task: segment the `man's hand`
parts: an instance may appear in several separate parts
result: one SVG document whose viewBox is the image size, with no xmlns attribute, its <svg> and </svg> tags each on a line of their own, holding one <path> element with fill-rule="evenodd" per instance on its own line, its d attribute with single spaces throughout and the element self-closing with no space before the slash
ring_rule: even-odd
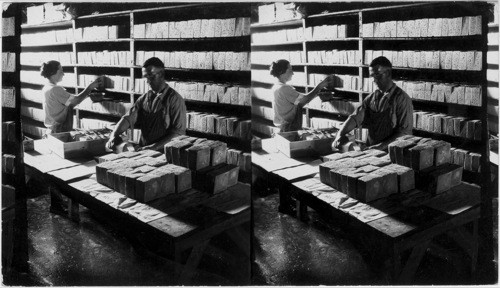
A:
<svg viewBox="0 0 500 288">
<path fill-rule="evenodd" d="M 121 137 L 117 136 L 119 137 L 110 137 L 110 138 L 105 145 L 105 147 L 111 150 L 113 150 L 114 147 L 122 141 Z"/>
<path fill-rule="evenodd" d="M 331 150 L 339 149 L 340 145 L 340 141 L 342 137 L 339 132 L 338 134 L 337 132 L 337 135 L 332 143 L 331 148 L 333 149 Z"/>
<path fill-rule="evenodd" d="M 101 86 L 103 81 L 103 77 L 101 76 L 100 76 L 96 78 L 93 82 L 88 85 L 90 86 L 88 86 L 90 90 L 93 90 L 99 88 Z"/>
<path fill-rule="evenodd" d="M 373 149 L 384 150 L 383 147 L 382 143 L 378 143 L 380 144 L 373 145 L 366 148 L 367 149 Z"/>
<path fill-rule="evenodd" d="M 136 151 L 149 150 L 156 150 L 155 144 L 151 144 L 149 145 L 144 146 L 140 147 L 138 147 L 137 146 Z"/>
</svg>

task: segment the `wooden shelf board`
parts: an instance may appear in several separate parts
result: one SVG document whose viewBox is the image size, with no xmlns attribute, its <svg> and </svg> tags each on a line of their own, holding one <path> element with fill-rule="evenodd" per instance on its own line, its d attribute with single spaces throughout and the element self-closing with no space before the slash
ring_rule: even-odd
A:
<svg viewBox="0 0 500 288">
<path fill-rule="evenodd" d="M 339 42 L 354 41 L 358 41 L 364 38 L 356 37 L 347 37 L 345 38 L 325 39 L 311 39 L 304 41 L 307 43 L 324 42 Z"/>
<path fill-rule="evenodd" d="M 305 63 L 302 65 L 306 66 L 310 66 L 325 67 L 351 67 L 355 68 L 364 67 L 368 65 L 358 64 L 325 64 L 309 63 Z"/>
<path fill-rule="evenodd" d="M 464 35 L 460 36 L 451 36 L 429 37 L 364 37 L 361 39 L 368 41 L 420 41 L 441 40 L 465 40 L 469 41 L 473 38 L 480 38 L 483 36 L 481 35 Z"/>
<path fill-rule="evenodd" d="M 251 35 L 245 35 L 243 36 L 219 37 L 199 38 L 133 38 L 131 39 L 135 41 L 152 42 L 194 42 L 198 41 L 202 42 L 219 41 L 234 41 L 241 38 L 247 38 Z"/>
<path fill-rule="evenodd" d="M 76 44 L 87 43 L 97 43 L 108 42 L 112 43 L 121 42 L 129 42 L 133 39 L 129 38 L 120 38 L 118 39 L 111 39 L 93 40 L 81 40 L 73 42 Z"/>
<path fill-rule="evenodd" d="M 294 20 L 290 20 L 278 22 L 269 23 L 265 23 L 259 24 L 260 23 L 252 24 L 251 23 L 251 28 L 257 29 L 260 28 L 268 28 L 279 27 L 294 26 L 298 26 L 302 24 L 302 20 L 300 19 L 296 19 Z"/>
<path fill-rule="evenodd" d="M 48 28 L 59 28 L 66 27 L 71 28 L 72 26 L 72 20 L 65 20 L 63 21 L 51 22 L 36 24 L 22 24 L 21 27 L 23 29 L 29 29 Z"/>
<path fill-rule="evenodd" d="M 263 47 L 276 46 L 280 46 L 295 45 L 302 44 L 305 42 L 303 41 L 287 41 L 289 42 L 285 42 L 267 43 L 253 43 L 252 42 L 251 47 Z"/>
<path fill-rule="evenodd" d="M 129 66 L 113 65 L 104 65 L 86 64 L 70 64 L 66 66 L 84 67 L 88 67 L 103 68 L 128 68 L 126 69 L 134 68 L 133 66 Z"/>
<path fill-rule="evenodd" d="M 73 44 L 72 42 L 68 43 L 45 43 L 27 44 L 21 44 L 21 47 L 46 47 L 63 46 L 69 46 Z M 70 52 L 72 51 L 67 51 Z"/>
</svg>

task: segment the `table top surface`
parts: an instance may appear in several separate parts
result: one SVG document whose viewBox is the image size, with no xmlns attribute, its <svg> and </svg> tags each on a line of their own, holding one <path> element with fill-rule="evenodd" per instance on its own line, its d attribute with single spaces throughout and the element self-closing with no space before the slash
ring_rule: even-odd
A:
<svg viewBox="0 0 500 288">
<path fill-rule="evenodd" d="M 250 184 L 238 183 L 227 190 L 214 195 L 195 189 L 190 189 L 179 194 L 171 194 L 166 197 L 154 200 L 145 204 L 129 198 L 97 182 L 95 175 L 95 167 L 98 163 L 93 159 L 63 159 L 50 151 L 46 140 L 35 140 L 35 150 L 26 152 L 24 160 L 26 165 L 54 178 L 58 182 L 66 184 L 74 190 L 91 197 L 115 209 L 159 230 L 176 241 L 184 239 L 195 233 L 216 227 L 220 230 L 226 227 L 234 226 L 250 220 L 251 195 L 250 190 Z"/>
<path fill-rule="evenodd" d="M 331 208 L 346 214 L 379 231 L 389 237 L 395 239 L 418 231 L 427 226 L 446 221 L 456 216 L 469 215 L 473 218 L 478 217 L 481 200 L 481 190 L 478 185 L 462 182 L 462 184 L 453 188 L 446 192 L 434 196 L 416 189 L 403 193 L 394 194 L 388 197 L 368 203 L 364 203 L 348 196 L 321 182 L 319 178 L 319 164 L 323 162 L 318 159 L 291 159 L 278 151 L 272 138 L 262 140 L 263 149 L 252 152 L 252 164 L 257 166 L 278 177 L 283 181 L 288 181 L 297 192 L 317 199 L 328 204 Z M 284 157 L 290 159 L 279 164 L 270 163 L 271 159 L 280 159 Z"/>
</svg>

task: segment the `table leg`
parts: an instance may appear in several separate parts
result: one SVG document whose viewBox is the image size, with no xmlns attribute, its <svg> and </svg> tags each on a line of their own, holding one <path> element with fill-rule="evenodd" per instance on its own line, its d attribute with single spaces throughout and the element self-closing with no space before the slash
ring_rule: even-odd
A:
<svg viewBox="0 0 500 288">
<path fill-rule="evenodd" d="M 397 279 L 398 284 L 407 284 L 411 282 L 420 263 L 431 241 L 432 240 L 427 240 L 422 243 L 418 245 L 413 248 L 409 257 L 405 264 L 401 273 L 396 279 Z"/>
<path fill-rule="evenodd" d="M 226 232 L 227 234 L 240 249 L 248 257 L 250 257 L 250 251 L 251 247 L 250 240 L 250 235 L 244 235 L 248 233 L 243 232 L 243 228 L 241 227 L 236 227 L 231 229 Z"/>
<path fill-rule="evenodd" d="M 68 208 L 69 218 L 74 221 L 76 222 L 80 222 L 79 211 L 79 203 L 76 201 L 70 198 L 68 198 Z"/>
<path fill-rule="evenodd" d="M 205 240 L 205 241 L 193 247 L 187 259 L 186 263 L 182 269 L 181 274 L 180 272 L 178 283 L 181 285 L 190 285 L 190 283 L 197 267 L 210 240 Z"/>
<path fill-rule="evenodd" d="M 279 197 L 279 209 L 278 207 L 279 212 L 286 214 L 291 214 L 291 215 L 295 214 L 295 211 L 293 211 L 293 200 L 291 196 L 291 193 L 285 189 L 284 185 L 280 183 L 278 187 Z"/>
<path fill-rule="evenodd" d="M 478 253 L 478 220 L 472 221 L 472 232 L 467 231 L 467 229 L 463 226 L 453 230 L 446 233 L 459 244 L 462 249 L 467 252 L 467 253 L 471 259 L 471 273 L 472 277 L 475 277 Z"/>
<path fill-rule="evenodd" d="M 309 219 L 307 208 L 307 205 L 302 201 L 297 199 L 296 202 L 296 208 L 297 218 L 302 221 L 307 222 Z"/>
</svg>

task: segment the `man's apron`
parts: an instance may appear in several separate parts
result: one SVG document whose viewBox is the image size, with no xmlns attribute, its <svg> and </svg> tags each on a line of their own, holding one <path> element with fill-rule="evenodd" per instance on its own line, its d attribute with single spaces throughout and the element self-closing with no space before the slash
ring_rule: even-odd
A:
<svg viewBox="0 0 500 288">
<path fill-rule="evenodd" d="M 162 103 L 162 109 L 159 109 L 157 112 L 147 111 L 144 109 L 140 109 L 139 112 L 138 119 L 140 119 L 141 137 L 140 142 L 140 146 L 144 146 L 149 145 L 158 141 L 167 135 L 168 129 L 167 123 L 165 123 L 164 114 L 165 105 Z M 162 98 L 161 101 L 166 101 L 174 91 L 171 87 L 167 87 L 161 95 L 156 95 L 156 97 Z"/>
<path fill-rule="evenodd" d="M 392 126 L 392 115 L 394 98 L 398 97 L 402 90 L 398 87 L 396 87 L 395 90 L 387 101 L 389 101 L 388 106 L 384 111 L 378 112 L 373 111 L 370 106 L 368 108 L 365 113 L 365 117 L 363 123 L 363 127 L 368 129 L 368 134 L 367 145 L 370 146 L 378 144 L 394 134 L 395 130 Z"/>
</svg>

